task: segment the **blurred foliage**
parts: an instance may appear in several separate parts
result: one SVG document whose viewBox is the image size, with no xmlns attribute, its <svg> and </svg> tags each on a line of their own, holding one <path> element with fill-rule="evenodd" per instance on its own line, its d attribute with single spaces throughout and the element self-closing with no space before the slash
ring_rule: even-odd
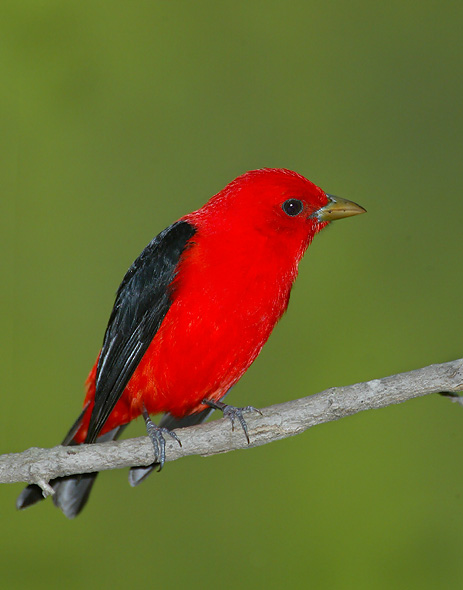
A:
<svg viewBox="0 0 463 590">
<path fill-rule="evenodd" d="M 264 165 L 293 168 L 332 193 L 352 199 L 367 207 L 368 215 L 336 223 L 316 239 L 304 261 L 288 312 L 254 366 L 234 390 L 232 403 L 263 406 L 322 390 L 461 357 L 462 227 L 462 5 L 456 2 L 210 1 L 59 2 L 52 0 L 3 1 L 0 8 L 0 117 L 2 196 L 3 301 L 2 360 L 3 406 L 0 423 L 2 453 L 57 444 L 80 409 L 84 380 L 98 350 L 118 282 L 145 244 L 171 221 L 197 207 L 239 173 Z M 463 539 L 461 448 L 463 441 L 462 409 L 435 396 L 325 425 L 295 438 L 249 451 L 176 462 L 138 488 L 130 489 L 123 471 L 102 474 L 87 509 L 71 523 L 49 502 L 20 514 L 13 507 L 21 486 L 1 486 L 2 534 L 0 562 L 4 587 L 24 588 L 179 587 L 308 587 L 324 589 L 461 588 L 463 580 L 459 554 Z M 128 430 L 131 437 L 144 432 L 139 422 Z"/>
</svg>

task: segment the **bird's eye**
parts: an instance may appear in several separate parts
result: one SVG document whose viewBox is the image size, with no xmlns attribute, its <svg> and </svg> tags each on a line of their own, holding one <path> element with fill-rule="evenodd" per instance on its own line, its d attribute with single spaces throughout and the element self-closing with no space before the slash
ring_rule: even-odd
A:
<svg viewBox="0 0 463 590">
<path fill-rule="evenodd" d="M 287 200 L 282 204 L 282 208 L 285 213 L 289 216 L 297 216 L 302 212 L 303 208 L 303 202 L 298 199 L 292 198 Z"/>
</svg>

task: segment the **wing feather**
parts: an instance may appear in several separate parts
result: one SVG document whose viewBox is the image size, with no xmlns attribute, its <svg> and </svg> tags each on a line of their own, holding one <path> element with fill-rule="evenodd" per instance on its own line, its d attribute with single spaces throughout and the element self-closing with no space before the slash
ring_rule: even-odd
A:
<svg viewBox="0 0 463 590">
<path fill-rule="evenodd" d="M 118 290 L 115 302 L 106 331 L 97 367 L 95 401 L 85 442 L 90 444 L 95 441 L 165 317 L 172 301 L 171 284 L 176 275 L 179 263 L 182 255 L 197 230 L 193 225 L 181 219 L 159 234 L 143 251 L 127 272 Z"/>
</svg>

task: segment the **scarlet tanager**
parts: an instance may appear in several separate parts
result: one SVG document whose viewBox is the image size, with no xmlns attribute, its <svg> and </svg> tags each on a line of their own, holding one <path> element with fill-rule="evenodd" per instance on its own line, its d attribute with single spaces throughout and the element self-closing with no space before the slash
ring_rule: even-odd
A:
<svg viewBox="0 0 463 590">
<path fill-rule="evenodd" d="M 139 484 L 156 466 L 164 463 L 165 434 L 169 434 L 178 440 L 172 429 L 201 423 L 214 408 L 219 408 L 233 420 L 237 417 L 248 437 L 242 411 L 255 408 L 233 408 L 220 401 L 254 361 L 287 307 L 300 260 L 315 235 L 333 220 L 366 212 L 360 205 L 328 194 L 299 174 L 285 169 L 263 169 L 248 172 L 237 178 L 199 209 L 183 217 L 156 236 L 130 267 L 119 288 L 99 356 L 87 379 L 84 409 L 62 444 L 71 445 L 116 439 L 131 420 L 143 414 L 158 462 L 148 467 L 133 467 L 128 480 L 133 485 Z M 59 478 L 50 482 L 55 491 L 53 502 L 70 518 L 76 516 L 86 503 L 96 473 Z M 41 489 L 32 483 L 18 496 L 17 507 L 22 509 L 42 499 Z M 149 414 L 165 413 L 158 428 L 150 419 Z"/>
</svg>

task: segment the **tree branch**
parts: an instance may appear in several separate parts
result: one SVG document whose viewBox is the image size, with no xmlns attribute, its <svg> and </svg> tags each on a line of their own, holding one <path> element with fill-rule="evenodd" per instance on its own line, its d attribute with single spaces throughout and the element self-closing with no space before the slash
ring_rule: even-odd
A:
<svg viewBox="0 0 463 590">
<path fill-rule="evenodd" d="M 463 358 L 450 362 L 433 365 L 413 371 L 354 385 L 328 389 L 320 393 L 296 400 L 264 408 L 261 416 L 251 413 L 246 416 L 251 442 L 248 446 L 240 426 L 232 433 L 229 420 L 223 419 L 181 430 L 180 435 L 182 447 L 168 437 L 166 444 L 166 460 L 171 461 L 190 455 L 208 456 L 233 450 L 257 446 L 298 434 L 313 426 L 345 417 L 365 410 L 381 408 L 433 393 L 444 392 L 452 398 L 457 399 L 454 394 L 463 390 Z M 123 441 L 68 447 L 58 446 L 50 449 L 32 448 L 27 451 L 0 456 L 0 483 L 28 482 L 40 485 L 46 494 L 51 492 L 47 481 L 59 476 L 121 468 L 135 465 L 142 466 L 151 464 L 154 460 L 153 447 L 147 436 Z"/>
</svg>

